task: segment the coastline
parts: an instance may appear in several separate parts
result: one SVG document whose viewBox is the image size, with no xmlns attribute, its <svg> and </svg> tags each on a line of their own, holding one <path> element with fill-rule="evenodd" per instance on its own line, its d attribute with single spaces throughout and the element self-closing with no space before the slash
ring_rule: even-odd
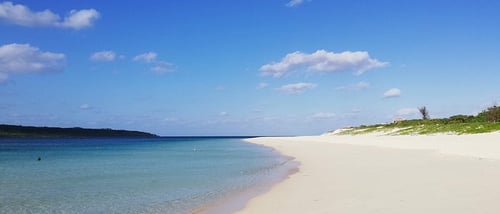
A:
<svg viewBox="0 0 500 214">
<path fill-rule="evenodd" d="M 295 157 L 301 164 L 298 172 L 274 186 L 268 191 L 250 200 L 239 213 L 496 213 L 500 206 L 496 200 L 500 195 L 500 186 L 496 185 L 500 176 L 500 132 L 495 133 L 464 135 L 445 135 L 385 136 L 376 134 L 351 136 L 337 135 L 290 137 L 271 137 L 247 139 L 246 141 L 274 148 L 285 155 Z"/>
<path fill-rule="evenodd" d="M 285 160 L 273 169 L 269 169 L 270 174 L 264 181 L 256 183 L 255 185 L 240 192 L 234 193 L 227 196 L 223 199 L 194 209 L 188 212 L 194 214 L 211 214 L 234 213 L 244 208 L 248 202 L 254 198 L 267 192 L 276 185 L 287 179 L 293 174 L 297 172 L 300 164 L 294 157 L 288 156 L 272 147 L 260 144 L 256 146 L 267 148 L 281 158 Z M 241 141 L 249 143 L 245 138 Z"/>
</svg>

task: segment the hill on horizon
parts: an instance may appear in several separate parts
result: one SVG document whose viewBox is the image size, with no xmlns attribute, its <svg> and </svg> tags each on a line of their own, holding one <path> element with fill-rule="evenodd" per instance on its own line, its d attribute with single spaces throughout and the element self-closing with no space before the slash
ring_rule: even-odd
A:
<svg viewBox="0 0 500 214">
<path fill-rule="evenodd" d="M 12 125 L 0 124 L 0 138 L 49 138 L 53 137 L 55 138 L 70 137 L 86 138 L 99 137 L 111 137 L 109 138 L 132 137 L 140 138 L 142 137 L 147 138 L 158 137 L 157 135 L 145 132 L 138 131 L 120 130 L 114 130 L 109 128 L 95 129 L 84 128 L 76 127 L 72 128 L 50 127 L 40 127 L 30 126 Z"/>
</svg>

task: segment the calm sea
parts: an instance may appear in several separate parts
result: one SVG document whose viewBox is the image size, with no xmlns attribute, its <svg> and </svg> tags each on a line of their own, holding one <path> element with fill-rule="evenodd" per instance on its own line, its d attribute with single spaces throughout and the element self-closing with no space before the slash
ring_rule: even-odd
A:
<svg viewBox="0 0 500 214">
<path fill-rule="evenodd" d="M 255 194 L 256 190 L 284 178 L 289 170 L 293 167 L 289 158 L 283 157 L 272 149 L 244 142 L 239 138 L 159 138 L 155 139 L 0 139 L 0 213 L 189 213 L 198 208 L 205 207 L 225 201 L 234 204 L 226 209 L 218 209 L 218 212 L 229 212 L 236 208 L 234 199 L 246 194 Z"/>
</svg>

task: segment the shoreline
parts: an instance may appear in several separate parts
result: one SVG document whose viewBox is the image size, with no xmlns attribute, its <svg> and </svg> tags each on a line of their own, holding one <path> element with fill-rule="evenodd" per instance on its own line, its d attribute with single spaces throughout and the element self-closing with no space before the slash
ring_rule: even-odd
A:
<svg viewBox="0 0 500 214">
<path fill-rule="evenodd" d="M 280 158 L 284 158 L 286 160 L 275 169 L 271 169 L 272 175 L 265 180 L 254 185 L 242 191 L 229 195 L 222 199 L 195 209 L 190 211 L 189 213 L 196 214 L 211 214 L 234 213 L 243 209 L 250 200 L 269 191 L 276 185 L 289 178 L 294 173 L 298 172 L 300 163 L 296 161 L 294 157 L 286 155 L 272 147 L 264 145 L 257 144 L 257 146 L 265 147 L 276 153 Z M 244 142 L 251 143 L 247 139 L 243 139 Z"/>
<path fill-rule="evenodd" d="M 238 213 L 496 213 L 500 206 L 496 200 L 500 195 L 500 188 L 497 184 L 500 176 L 500 132 L 495 133 L 464 135 L 427 135 L 405 136 L 358 135 L 354 136 L 333 135 L 327 136 L 275 137 L 245 139 L 249 142 L 271 147 L 285 155 L 295 157 L 301 164 L 298 172 L 274 186 L 268 191 L 250 200 Z"/>
</svg>

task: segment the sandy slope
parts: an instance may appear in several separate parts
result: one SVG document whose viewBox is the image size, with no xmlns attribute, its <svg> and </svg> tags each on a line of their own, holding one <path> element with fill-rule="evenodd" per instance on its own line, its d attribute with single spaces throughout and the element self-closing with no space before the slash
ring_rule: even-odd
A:
<svg viewBox="0 0 500 214">
<path fill-rule="evenodd" d="M 474 135 L 396 136 L 323 136 L 276 138 L 255 138 L 248 141 L 273 147 L 285 154 L 294 157 L 301 162 L 300 171 L 274 187 L 268 192 L 251 200 L 240 213 L 399 213 L 500 213 L 500 133 Z"/>
</svg>

